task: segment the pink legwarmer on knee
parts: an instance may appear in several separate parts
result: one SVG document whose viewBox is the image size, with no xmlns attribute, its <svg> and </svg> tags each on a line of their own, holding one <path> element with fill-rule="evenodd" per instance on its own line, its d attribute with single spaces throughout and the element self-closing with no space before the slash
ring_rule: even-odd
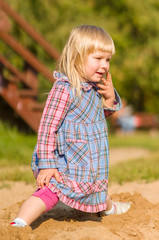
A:
<svg viewBox="0 0 159 240">
<path fill-rule="evenodd" d="M 38 197 L 45 203 L 46 207 L 46 212 L 50 210 L 58 203 L 59 199 L 56 193 L 54 193 L 47 187 L 39 189 L 32 195 Z"/>
</svg>

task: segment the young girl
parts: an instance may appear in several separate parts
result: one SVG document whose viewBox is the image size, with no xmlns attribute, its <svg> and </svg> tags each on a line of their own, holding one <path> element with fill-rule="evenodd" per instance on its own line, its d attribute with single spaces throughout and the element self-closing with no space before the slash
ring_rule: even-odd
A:
<svg viewBox="0 0 159 240">
<path fill-rule="evenodd" d="M 88 25 L 84 25 L 75 28 L 71 33 L 67 43 L 62 53 L 58 66 L 58 71 L 54 72 L 54 77 L 56 81 L 48 97 L 43 113 L 38 133 L 38 137 L 37 144 L 34 151 L 32 161 L 32 169 L 37 180 L 37 191 L 25 201 L 20 210 L 16 218 L 10 225 L 19 227 L 29 225 L 43 213 L 50 210 L 56 205 L 59 200 L 73 208 L 86 212 L 94 213 L 99 211 L 101 215 L 119 214 L 126 212 L 130 207 L 130 203 L 112 202 L 108 195 L 109 152 L 107 126 L 105 118 L 109 116 L 121 107 L 121 102 L 119 96 L 114 88 L 109 70 L 110 61 L 112 56 L 115 52 L 115 47 L 112 39 L 109 34 L 99 27 Z"/>
</svg>

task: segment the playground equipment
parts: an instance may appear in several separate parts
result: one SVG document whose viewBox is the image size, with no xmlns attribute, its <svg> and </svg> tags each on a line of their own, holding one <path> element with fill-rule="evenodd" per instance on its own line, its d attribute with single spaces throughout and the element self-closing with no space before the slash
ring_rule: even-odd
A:
<svg viewBox="0 0 159 240">
<path fill-rule="evenodd" d="M 37 59 L 35 55 L 31 52 L 16 39 L 10 34 L 10 30 L 9 17 L 38 44 L 45 50 L 52 59 L 57 60 L 60 55 L 39 33 L 14 10 L 4 1 L 6 0 L 0 0 L 0 39 L 6 44 L 21 57 L 24 62 L 31 67 L 22 72 L 18 69 L 7 59 L 0 53 L 0 95 L 14 110 L 35 132 L 37 132 L 42 112 L 44 105 L 44 103 L 41 104 L 36 100 L 38 95 L 38 84 L 37 73 L 41 74 L 48 80 L 53 83 L 54 81 L 52 74 L 48 68 L 41 62 Z M 10 75 L 6 78 L 3 73 L 5 68 L 10 72 Z M 21 81 L 23 88 L 19 89 L 18 85 Z"/>
</svg>

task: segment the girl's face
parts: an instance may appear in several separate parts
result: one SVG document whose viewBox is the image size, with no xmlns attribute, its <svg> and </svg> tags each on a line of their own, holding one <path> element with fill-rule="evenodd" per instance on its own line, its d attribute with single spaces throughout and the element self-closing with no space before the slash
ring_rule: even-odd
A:
<svg viewBox="0 0 159 240">
<path fill-rule="evenodd" d="M 105 52 L 97 51 L 88 55 L 85 64 L 86 81 L 87 80 L 93 82 L 98 82 L 106 75 L 109 70 L 110 66 L 110 60 L 112 56 L 113 55 L 109 52 Z"/>
</svg>

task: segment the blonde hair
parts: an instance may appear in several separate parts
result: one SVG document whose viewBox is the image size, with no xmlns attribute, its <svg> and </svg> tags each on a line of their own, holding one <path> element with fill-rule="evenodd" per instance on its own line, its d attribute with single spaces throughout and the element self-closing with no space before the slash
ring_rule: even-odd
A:
<svg viewBox="0 0 159 240">
<path fill-rule="evenodd" d="M 80 82 L 85 80 L 84 79 L 85 73 L 85 69 L 84 67 L 87 56 L 92 53 L 96 51 L 109 52 L 113 55 L 115 52 L 115 48 L 114 43 L 112 39 L 108 33 L 101 28 L 96 26 L 88 25 L 83 25 L 77 27 L 73 29 L 65 46 L 62 53 L 58 63 L 58 67 L 57 71 L 63 73 L 68 77 L 69 81 L 72 86 L 76 91 L 77 95 L 80 96 Z"/>
</svg>

